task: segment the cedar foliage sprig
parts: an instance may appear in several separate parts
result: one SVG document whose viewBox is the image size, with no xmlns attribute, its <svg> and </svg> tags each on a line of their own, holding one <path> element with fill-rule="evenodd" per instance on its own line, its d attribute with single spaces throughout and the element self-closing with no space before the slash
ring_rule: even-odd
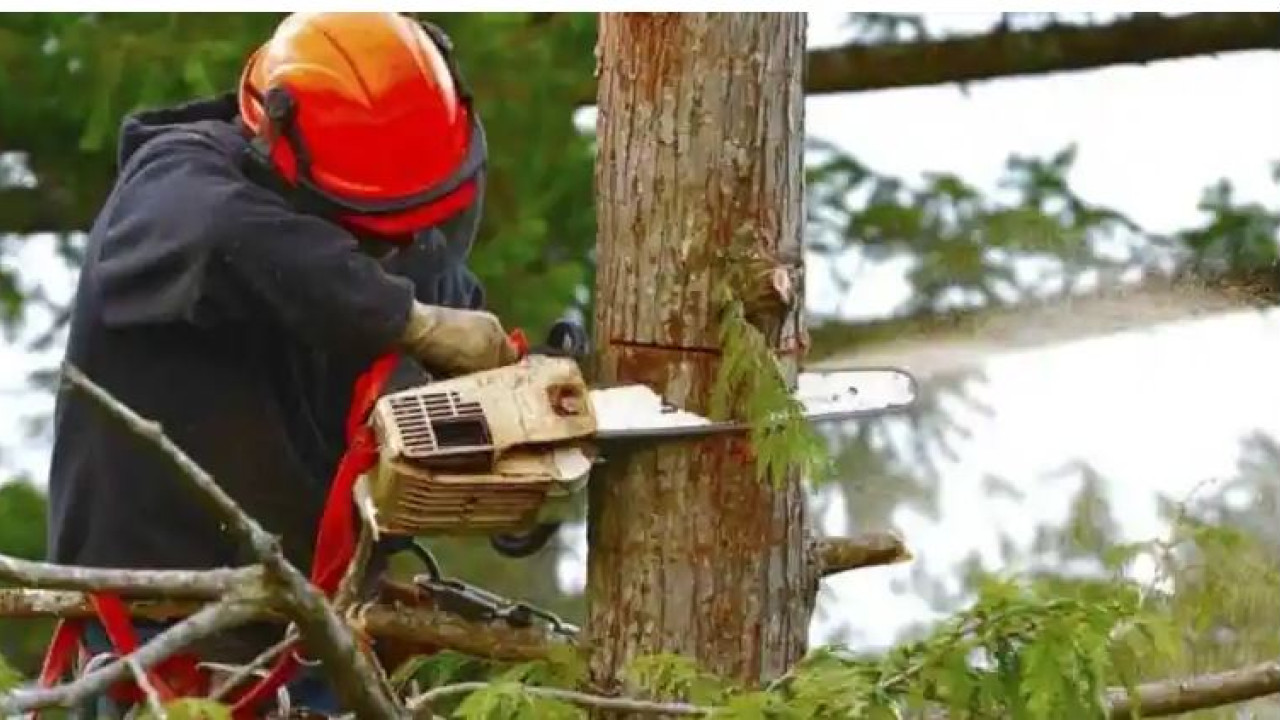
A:
<svg viewBox="0 0 1280 720">
<path fill-rule="evenodd" d="M 749 425 L 749 439 L 755 453 L 758 473 L 776 487 L 784 483 L 789 469 L 797 467 L 812 480 L 822 479 L 830 469 L 830 460 L 827 448 L 821 437 L 805 418 L 803 405 L 797 400 L 774 351 L 764 333 L 749 317 L 744 292 L 758 279 L 751 276 L 760 261 L 751 232 L 739 232 L 727 250 L 718 253 L 715 260 L 723 270 L 712 296 L 719 311 L 718 339 L 721 351 L 721 360 L 712 388 L 709 411 L 714 418 L 739 420 Z"/>
</svg>

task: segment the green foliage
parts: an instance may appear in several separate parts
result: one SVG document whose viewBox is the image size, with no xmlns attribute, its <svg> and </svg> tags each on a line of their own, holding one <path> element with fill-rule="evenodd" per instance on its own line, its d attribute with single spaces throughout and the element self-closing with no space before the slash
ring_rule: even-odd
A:
<svg viewBox="0 0 1280 720">
<path fill-rule="evenodd" d="M 0 553 L 28 560 L 42 560 L 45 554 L 46 516 L 46 502 L 43 492 L 26 479 L 19 479 L 0 485 Z"/>
<path fill-rule="evenodd" d="M 232 716 L 230 707 L 221 703 L 208 700 L 193 698 L 184 698 L 168 702 L 163 705 L 165 716 L 170 720 L 230 720 Z M 140 719 L 155 720 L 155 716 L 149 707 L 138 714 Z"/>
<path fill-rule="evenodd" d="M 45 553 L 46 527 L 45 494 L 23 478 L 0 485 L 0 554 L 28 560 L 43 560 Z M 0 618 L 0 657 L 6 661 L 5 667 L 26 676 L 34 675 L 38 671 L 46 642 L 52 630 L 52 621 L 11 618 Z"/>
<path fill-rule="evenodd" d="M 23 675 L 9 665 L 9 663 L 0 655 L 0 692 L 6 692 L 18 686 L 23 681 Z"/>
<path fill-rule="evenodd" d="M 1189 251 L 1190 259 L 1187 265 L 1199 276 L 1212 277 L 1244 269 L 1267 268 L 1277 260 L 1277 234 L 1280 230 L 1280 212 L 1257 203 L 1240 203 L 1236 201 L 1234 189 L 1228 181 L 1221 180 L 1204 191 L 1199 208 L 1208 217 L 1201 226 L 1188 229 L 1178 234 L 1177 239 Z M 1274 177 L 1280 183 L 1280 163 L 1276 163 Z"/>
<path fill-rule="evenodd" d="M 1219 671 L 1274 659 L 1280 652 L 1280 609 L 1274 601 L 1275 589 L 1280 583 L 1280 554 L 1276 549 L 1275 510 L 1280 489 L 1280 446 L 1265 436 L 1255 436 L 1246 443 L 1238 477 L 1212 484 L 1202 484 L 1190 498 L 1166 499 L 1165 515 L 1170 524 L 1168 536 L 1133 542 L 1122 542 L 1103 488 L 1107 480 L 1085 465 L 1078 468 L 1083 480 L 1069 515 L 1059 528 L 1042 528 L 1027 557 L 1011 556 L 1004 561 L 1008 566 L 1028 564 L 1038 568 L 1027 576 L 1046 597 L 1084 597 L 1120 586 L 1134 587 L 1140 594 L 1142 616 L 1155 619 L 1114 638 L 1110 648 L 1113 667 L 1108 683 L 1112 687 Z M 1194 720 L 1226 720 L 1249 710 L 1248 705 L 1187 714 Z M 982 570 L 972 574 L 965 590 L 976 593 L 988 576 Z"/>
<path fill-rule="evenodd" d="M 883 175 L 828 143 L 813 141 L 816 159 L 809 169 L 811 249 L 821 256 L 833 258 L 854 249 L 873 264 L 895 259 L 910 259 L 908 278 L 914 292 L 905 312 L 935 311 L 956 306 L 1001 305 L 1023 299 L 1047 279 L 1069 284 L 1090 271 L 1123 269 L 1141 263 L 1147 240 L 1133 222 L 1115 210 L 1088 202 L 1073 192 L 1066 179 L 1077 157 L 1072 145 L 1047 158 L 1012 156 L 1007 162 L 1001 184 L 1008 198 L 990 197 L 952 173 L 928 173 L 916 188 L 897 178 Z M 1028 263 L 1044 268 L 1043 273 L 1033 278 L 1020 277 L 1014 265 Z M 834 278 L 846 291 L 855 278 L 835 274 Z"/>
<path fill-rule="evenodd" d="M 559 646 L 545 659 L 518 664 L 506 670 L 499 675 L 500 679 L 551 687 L 572 688 L 586 681 L 588 674 L 588 668 L 584 658 L 573 648 L 566 646 Z"/>
<path fill-rule="evenodd" d="M 476 679 L 487 676 L 491 670 L 490 664 L 478 659 L 455 652 L 447 650 L 430 656 L 417 656 L 408 660 L 399 668 L 394 669 L 389 679 L 393 687 L 399 689 L 408 688 L 411 681 L 416 681 L 422 686 L 431 687 Z"/>
<path fill-rule="evenodd" d="M 624 680 L 633 687 L 638 688 L 654 698 L 666 700 L 682 699 L 697 705 L 720 705 L 728 697 L 729 685 L 722 680 L 700 669 L 694 660 L 671 653 L 658 653 L 636 657 L 632 660 L 622 674 Z"/>
<path fill-rule="evenodd" d="M 536 696 L 528 692 L 525 685 L 514 681 L 505 680 L 492 683 L 484 689 L 467 696 L 451 717 L 465 720 L 578 720 L 586 716 L 582 710 L 560 700 Z"/>
<path fill-rule="evenodd" d="M 857 655 L 835 646 L 816 649 L 784 676 L 762 689 L 741 689 L 707 674 L 689 659 L 668 654 L 639 657 L 629 665 L 624 675 L 630 695 L 665 702 L 684 702 L 717 709 L 711 717 L 744 720 L 784 719 L 893 718 L 928 707 L 943 708 L 954 718 L 1008 717 L 1017 719 L 1105 718 L 1106 689 L 1133 685 L 1121 662 L 1168 641 L 1170 627 L 1165 618 L 1145 608 L 1139 587 L 1123 582 L 1067 588 L 987 578 L 974 605 L 941 624 L 923 640 L 898 646 L 881 656 Z M 494 718 L 499 711 L 516 713 L 508 717 L 525 717 L 536 702 L 507 676 L 463 702 L 458 715 L 470 718 Z"/>
<path fill-rule="evenodd" d="M 1009 716 L 1014 718 L 1097 717 L 1102 710 L 1102 691 L 1115 671 L 1110 650 L 1113 634 L 1125 628 L 1147 628 L 1154 620 L 1142 615 L 1135 588 L 1122 584 L 1092 589 L 1074 596 L 1057 592 L 1048 593 L 1032 584 L 988 579 L 982 586 L 975 606 L 949 619 L 924 640 L 897 647 L 871 667 L 864 660 L 835 664 L 836 670 L 845 664 L 859 680 L 847 702 L 866 708 L 903 709 L 928 702 L 946 706 L 953 717 Z M 828 701 L 821 686 L 808 684 L 808 694 L 800 693 L 815 708 Z"/>
<path fill-rule="evenodd" d="M 718 418 L 737 417 L 751 424 L 749 436 L 755 454 L 759 475 L 780 487 L 793 467 L 816 479 L 827 469 L 829 461 L 821 438 L 803 416 L 803 406 L 793 395 L 774 354 L 760 330 L 746 319 L 741 301 L 731 299 L 722 312 L 720 323 L 721 362 L 712 390 L 710 414 Z"/>
<path fill-rule="evenodd" d="M 718 708 L 712 716 L 718 720 L 780 720 L 784 718 L 793 718 L 799 720 L 800 716 L 795 715 L 778 697 L 764 692 L 747 692 L 730 697 L 724 705 Z"/>
<path fill-rule="evenodd" d="M 594 69 L 595 14 L 589 13 L 445 13 L 430 16 L 451 34 L 484 122 L 490 149 L 489 182 L 481 233 L 471 265 L 489 289 L 488 303 L 507 325 L 527 326 L 534 335 L 576 303 L 574 293 L 593 284 L 591 254 L 596 239 L 592 181 L 594 157 L 590 142 L 572 123 L 577 99 Z"/>
</svg>

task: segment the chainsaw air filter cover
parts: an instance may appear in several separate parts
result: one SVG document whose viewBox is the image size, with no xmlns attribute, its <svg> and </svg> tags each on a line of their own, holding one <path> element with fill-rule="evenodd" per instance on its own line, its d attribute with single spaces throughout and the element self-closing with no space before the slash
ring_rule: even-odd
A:
<svg viewBox="0 0 1280 720">
<path fill-rule="evenodd" d="M 534 522 L 549 493 L 557 495 L 586 478 L 591 465 L 590 440 L 597 428 L 588 388 L 574 359 L 533 355 L 513 365 L 438 382 L 387 395 L 376 404 L 370 420 L 379 443 L 381 458 L 368 480 L 379 532 L 393 535 L 486 534 L 519 530 Z"/>
</svg>

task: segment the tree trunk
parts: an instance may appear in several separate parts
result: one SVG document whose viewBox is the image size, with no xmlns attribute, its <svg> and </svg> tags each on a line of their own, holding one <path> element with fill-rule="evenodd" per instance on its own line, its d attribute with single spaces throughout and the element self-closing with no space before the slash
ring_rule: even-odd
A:
<svg viewBox="0 0 1280 720">
<path fill-rule="evenodd" d="M 597 189 L 598 263 L 595 329 L 599 382 L 643 382 L 680 407 L 706 413 L 720 358 L 716 288 L 735 268 L 725 254 L 747 241 L 754 257 L 788 270 L 795 283 L 780 289 L 773 273 L 756 273 L 791 301 L 773 304 L 761 319 L 794 380 L 795 338 L 802 336 L 800 272 L 803 211 L 803 116 L 802 73 L 806 22 L 804 13 L 602 14 L 597 51 L 599 66 Z M 588 615 L 593 678 L 608 689 L 633 657 L 666 651 L 697 659 L 705 669 L 750 685 L 781 673 L 804 653 L 817 584 L 810 557 L 804 492 L 795 471 L 777 489 L 760 476 L 739 442 L 720 439 L 665 445 L 612 457 L 590 485 Z"/>
</svg>

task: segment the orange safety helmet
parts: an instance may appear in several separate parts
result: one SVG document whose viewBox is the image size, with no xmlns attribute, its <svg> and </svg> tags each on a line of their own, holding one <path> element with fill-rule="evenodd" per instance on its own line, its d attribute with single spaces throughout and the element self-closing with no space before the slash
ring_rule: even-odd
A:
<svg viewBox="0 0 1280 720">
<path fill-rule="evenodd" d="M 484 134 L 467 89 L 452 58 L 452 44 L 440 28 L 398 13 L 298 13 L 290 15 L 247 61 L 239 87 L 239 110 L 242 122 L 252 136 L 250 155 L 255 164 L 281 179 L 305 209 L 325 215 L 358 232 L 400 241 L 449 218 L 474 202 L 487 154 Z"/>
</svg>

